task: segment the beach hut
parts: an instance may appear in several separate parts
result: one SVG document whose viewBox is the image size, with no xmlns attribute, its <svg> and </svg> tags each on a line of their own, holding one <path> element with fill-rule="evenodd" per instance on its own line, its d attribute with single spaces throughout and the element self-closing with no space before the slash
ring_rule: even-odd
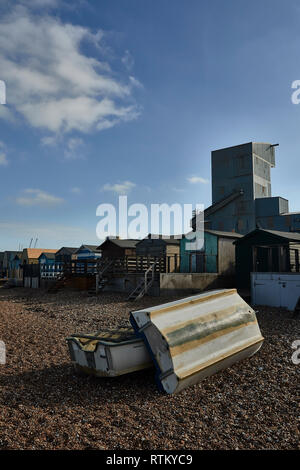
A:
<svg viewBox="0 0 300 470">
<path fill-rule="evenodd" d="M 63 247 L 57 251 L 55 255 L 55 261 L 58 262 L 63 263 L 67 263 L 71 262 L 72 259 L 76 259 L 76 257 L 75 253 L 77 252 L 78 248 L 70 247 Z"/>
<path fill-rule="evenodd" d="M 98 248 L 101 252 L 103 258 L 123 258 L 127 256 L 136 256 L 136 246 L 139 240 L 132 239 L 128 239 L 110 238 L 108 237 Z"/>
<path fill-rule="evenodd" d="M 40 255 L 44 253 L 46 254 L 51 253 L 55 254 L 57 250 L 55 249 L 35 248 L 24 248 L 21 257 L 21 263 L 24 264 L 39 264 L 39 259 Z"/>
<path fill-rule="evenodd" d="M 244 236 L 234 232 L 227 232 L 211 230 L 204 230 L 203 247 L 198 250 L 190 249 L 190 244 L 196 240 L 192 237 L 195 232 L 191 232 L 183 237 L 180 242 L 180 272 L 185 273 L 218 273 L 224 275 L 234 275 L 235 271 L 235 247 L 234 242 L 238 239 Z"/>
<path fill-rule="evenodd" d="M 96 245 L 85 245 L 85 244 L 80 246 L 74 253 L 75 256 L 76 254 L 76 259 L 78 260 L 82 260 L 91 259 L 91 260 L 100 258 L 101 256 L 101 251 L 100 251 L 98 246 Z"/>
</svg>

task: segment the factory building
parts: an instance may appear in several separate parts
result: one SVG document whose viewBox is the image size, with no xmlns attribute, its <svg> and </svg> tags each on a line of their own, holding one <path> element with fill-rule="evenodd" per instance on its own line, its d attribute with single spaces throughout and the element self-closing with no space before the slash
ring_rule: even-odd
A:
<svg viewBox="0 0 300 470">
<path fill-rule="evenodd" d="M 246 234 L 257 228 L 289 232 L 300 231 L 300 213 L 289 213 L 289 204 L 287 200 L 281 197 L 272 197 L 271 178 L 271 170 L 275 165 L 275 145 L 267 143 L 257 143 L 251 142 L 245 144 L 213 151 L 211 160 L 212 180 L 212 205 L 205 210 L 204 218 L 207 229 Z M 192 224 L 195 229 L 195 216 Z"/>
</svg>

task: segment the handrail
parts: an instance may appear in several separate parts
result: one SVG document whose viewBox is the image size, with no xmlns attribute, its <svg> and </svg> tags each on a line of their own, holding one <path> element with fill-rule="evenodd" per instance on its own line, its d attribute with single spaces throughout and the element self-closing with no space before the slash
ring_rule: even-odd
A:
<svg viewBox="0 0 300 470">
<path fill-rule="evenodd" d="M 148 273 L 151 272 L 152 272 L 151 280 L 149 284 L 151 285 L 153 283 L 154 279 L 154 268 L 156 264 L 156 261 L 154 261 L 152 265 L 149 267 L 145 273 L 145 293 L 147 293 L 148 289 Z"/>
<path fill-rule="evenodd" d="M 106 270 L 111 266 L 114 264 L 114 260 L 112 259 L 108 259 L 107 258 L 108 262 L 104 263 L 103 262 L 104 266 L 103 265 L 101 270 L 101 264 L 100 266 L 100 270 L 99 268 L 98 274 L 103 275 Z"/>
</svg>

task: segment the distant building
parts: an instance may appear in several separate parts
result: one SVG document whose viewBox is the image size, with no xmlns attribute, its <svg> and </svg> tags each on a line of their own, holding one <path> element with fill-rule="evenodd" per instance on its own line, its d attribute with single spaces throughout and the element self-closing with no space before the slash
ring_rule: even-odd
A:
<svg viewBox="0 0 300 470">
<path fill-rule="evenodd" d="M 56 253 L 42 253 L 39 257 L 39 274 L 41 279 L 54 279 L 60 274 L 63 272 L 63 263 L 61 262 L 56 261 Z M 26 269 L 24 270 L 25 274 L 26 274 Z M 29 274 L 29 272 L 27 269 L 27 274 Z"/>
<path fill-rule="evenodd" d="M 234 242 L 236 249 L 236 272 L 237 286 L 241 288 L 250 288 L 250 276 L 251 272 L 272 272 L 276 273 L 289 272 L 300 272 L 300 258 L 299 254 L 300 248 L 300 233 L 295 233 L 261 229 L 256 229 Z M 298 282 L 295 282 L 295 289 L 299 292 Z"/>
<path fill-rule="evenodd" d="M 136 246 L 136 255 L 139 256 L 151 257 L 164 259 L 166 263 L 166 272 L 175 272 L 179 270 L 180 262 L 180 239 L 171 236 L 167 238 L 162 235 L 156 235 L 150 234 L 144 239 L 139 241 Z"/>
<path fill-rule="evenodd" d="M 76 250 L 74 254 L 78 260 L 95 259 L 100 258 L 101 256 L 101 251 L 99 250 L 97 245 L 82 245 L 81 247 Z"/>
<path fill-rule="evenodd" d="M 0 252 L 0 277 L 3 277 L 4 275 L 3 262 L 4 256 L 4 252 Z"/>
<path fill-rule="evenodd" d="M 77 256 L 75 254 L 78 250 L 78 246 L 77 248 L 71 247 L 63 247 L 57 251 L 55 255 L 55 261 L 58 262 L 68 263 L 69 262 Z"/>
<path fill-rule="evenodd" d="M 4 252 L 3 261 L 3 266 L 4 276 L 9 277 L 13 277 L 13 272 L 15 268 L 15 258 L 16 256 L 21 257 L 22 252 L 18 251 L 6 251 Z"/>
<path fill-rule="evenodd" d="M 180 238 L 176 238 L 173 234 L 168 238 L 162 235 L 147 234 L 149 235 L 142 240 L 139 240 L 136 246 L 137 255 L 142 256 L 151 256 L 155 257 L 175 255 L 180 255 Z"/>
<path fill-rule="evenodd" d="M 21 259 L 21 252 L 18 254 L 16 254 L 11 263 L 11 270 L 10 277 L 17 279 L 18 279 L 22 278 Z"/>
<path fill-rule="evenodd" d="M 106 258 L 122 258 L 126 256 L 136 256 L 136 245 L 141 240 L 128 239 L 110 238 L 108 237 L 98 248 L 101 252 L 102 256 Z"/>
<path fill-rule="evenodd" d="M 49 264 L 54 264 L 55 262 L 56 253 L 45 253 L 43 252 L 39 257 L 38 259 L 40 264 L 46 264 L 51 265 Z"/>
<path fill-rule="evenodd" d="M 51 253 L 55 254 L 57 250 L 55 249 L 35 248 L 24 248 L 21 257 L 21 264 L 39 264 L 39 258 L 42 253 Z"/>
<path fill-rule="evenodd" d="M 251 142 L 245 144 L 213 151 L 211 159 L 212 181 L 212 205 L 206 209 L 204 215 L 205 225 L 208 229 L 246 234 L 257 228 L 285 231 L 300 231 L 300 213 L 289 213 L 289 204 L 287 200 L 281 197 L 272 197 L 271 184 L 271 170 L 275 165 L 275 146 L 268 143 L 257 143 Z M 195 229 L 195 216 L 192 225 Z"/>
<path fill-rule="evenodd" d="M 234 241 L 243 237 L 243 235 L 231 232 L 223 232 L 211 230 L 204 230 L 204 247 L 200 250 L 189 250 L 186 244 L 195 241 L 186 236 L 181 239 L 180 244 L 180 272 L 185 273 L 219 273 L 220 275 L 231 276 L 235 275 L 235 248 Z M 193 233 L 192 231 L 189 235 L 190 237 Z"/>
</svg>

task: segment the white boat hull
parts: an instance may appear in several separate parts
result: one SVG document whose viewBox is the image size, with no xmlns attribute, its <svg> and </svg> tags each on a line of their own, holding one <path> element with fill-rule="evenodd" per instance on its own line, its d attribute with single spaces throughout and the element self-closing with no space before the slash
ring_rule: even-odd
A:
<svg viewBox="0 0 300 470">
<path fill-rule="evenodd" d="M 154 366 L 146 347 L 141 339 L 135 336 L 133 330 L 128 328 L 124 328 L 116 331 L 98 333 L 98 337 L 93 335 L 74 335 L 67 338 L 71 359 L 76 369 L 84 373 L 94 375 L 100 377 L 114 377 Z M 128 333 L 127 339 L 123 339 L 125 334 Z"/>
</svg>

